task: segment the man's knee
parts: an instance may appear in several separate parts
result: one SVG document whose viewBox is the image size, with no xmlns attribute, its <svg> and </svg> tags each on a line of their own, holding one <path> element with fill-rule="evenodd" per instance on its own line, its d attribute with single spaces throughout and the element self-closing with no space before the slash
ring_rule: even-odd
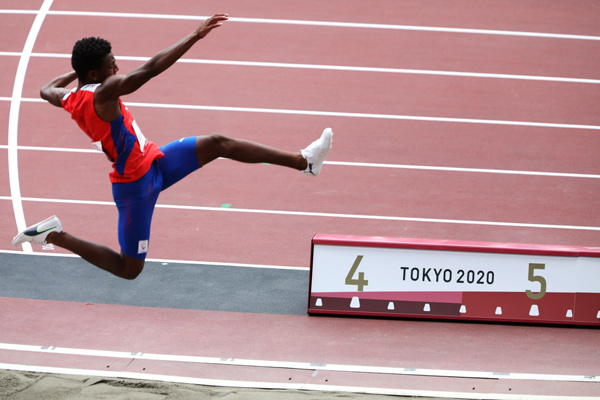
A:
<svg viewBox="0 0 600 400">
<path fill-rule="evenodd" d="M 214 133 L 208 136 L 208 140 L 213 151 L 220 156 L 227 155 L 231 147 L 231 139 L 219 133 Z"/>
<path fill-rule="evenodd" d="M 125 279 L 130 280 L 136 279 L 142 271 L 145 263 L 145 261 L 129 257 L 124 255 L 125 262 L 120 276 Z"/>
<path fill-rule="evenodd" d="M 137 278 L 139 276 L 143 269 L 143 267 L 135 267 L 131 268 L 128 268 L 125 270 L 123 278 L 129 280 L 133 280 Z"/>
<path fill-rule="evenodd" d="M 208 136 L 198 136 L 196 143 L 196 154 L 199 165 L 202 166 L 220 157 L 228 158 L 235 144 L 234 140 L 219 133 L 214 133 Z"/>
</svg>

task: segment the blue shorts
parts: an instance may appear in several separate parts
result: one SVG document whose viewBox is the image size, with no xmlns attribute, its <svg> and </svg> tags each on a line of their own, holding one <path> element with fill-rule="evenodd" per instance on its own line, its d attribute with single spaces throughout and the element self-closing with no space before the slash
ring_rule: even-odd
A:
<svg viewBox="0 0 600 400">
<path fill-rule="evenodd" d="M 113 197 L 119 211 L 118 228 L 118 237 L 122 252 L 129 257 L 144 260 L 148 250 L 152 215 L 160 192 L 166 189 L 200 167 L 197 160 L 195 149 L 196 137 L 188 137 L 171 143 L 160 148 L 164 156 L 154 161 L 150 169 L 142 178 L 130 183 L 116 183 L 112 184 Z"/>
</svg>

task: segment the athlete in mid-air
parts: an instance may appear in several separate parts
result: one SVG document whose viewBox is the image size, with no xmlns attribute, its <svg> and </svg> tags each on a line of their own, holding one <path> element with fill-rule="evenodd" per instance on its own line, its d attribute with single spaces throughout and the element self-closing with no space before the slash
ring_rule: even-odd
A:
<svg viewBox="0 0 600 400">
<path fill-rule="evenodd" d="M 99 38 L 84 38 L 75 44 L 71 58 L 73 70 L 52 80 L 41 89 L 41 97 L 55 106 L 64 108 L 90 138 L 94 148 L 104 152 L 114 165 L 110 177 L 114 199 L 118 209 L 118 237 L 121 251 L 117 252 L 105 246 L 83 240 L 64 231 L 58 218 L 54 216 L 24 230 L 13 239 L 13 245 L 17 246 L 27 242 L 38 244 L 53 244 L 73 252 L 92 264 L 121 278 L 134 279 L 142 272 L 149 245 L 151 218 L 159 193 L 202 166 L 220 157 L 248 163 L 269 163 L 295 169 L 312 176 L 318 175 L 332 143 L 332 131 L 328 127 L 320 137 L 301 152 L 293 153 L 246 141 L 227 137 L 219 134 L 184 138 L 161 147 L 146 138 L 127 109 L 120 100 L 121 96 L 135 92 L 147 82 L 170 67 L 197 42 L 228 19 L 227 14 L 217 14 L 202 23 L 195 31 L 170 47 L 156 54 L 148 61 L 126 75 L 117 75 L 118 70 L 109 41 Z M 69 90 L 65 87 L 78 78 L 77 88 Z"/>
</svg>

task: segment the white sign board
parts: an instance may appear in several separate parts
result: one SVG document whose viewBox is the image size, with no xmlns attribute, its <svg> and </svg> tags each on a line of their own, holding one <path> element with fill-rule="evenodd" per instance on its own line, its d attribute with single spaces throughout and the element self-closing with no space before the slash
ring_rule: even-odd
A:
<svg viewBox="0 0 600 400">
<path fill-rule="evenodd" d="M 584 249 L 570 247 L 496 244 L 384 238 L 360 238 L 344 236 L 316 235 L 313 239 L 313 248 L 308 312 L 389 316 L 409 316 L 445 318 L 505 320 L 568 323 L 600 324 L 600 249 Z"/>
</svg>

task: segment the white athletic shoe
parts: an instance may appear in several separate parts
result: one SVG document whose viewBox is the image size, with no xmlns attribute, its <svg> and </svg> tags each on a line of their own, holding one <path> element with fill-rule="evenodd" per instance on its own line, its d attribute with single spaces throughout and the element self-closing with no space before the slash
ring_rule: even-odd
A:
<svg viewBox="0 0 600 400">
<path fill-rule="evenodd" d="M 308 166 L 306 170 L 302 171 L 306 174 L 315 177 L 319 175 L 321 169 L 326 156 L 332 147 L 333 137 L 333 133 L 331 128 L 326 128 L 323 132 L 320 138 L 313 142 L 306 148 L 301 151 L 302 156 L 307 160 Z"/>
<path fill-rule="evenodd" d="M 53 216 L 39 223 L 27 228 L 16 236 L 12 241 L 12 245 L 18 246 L 26 242 L 29 242 L 41 245 L 46 245 L 46 237 L 52 232 L 62 232 L 62 226 L 59 220 L 56 216 Z"/>
</svg>

